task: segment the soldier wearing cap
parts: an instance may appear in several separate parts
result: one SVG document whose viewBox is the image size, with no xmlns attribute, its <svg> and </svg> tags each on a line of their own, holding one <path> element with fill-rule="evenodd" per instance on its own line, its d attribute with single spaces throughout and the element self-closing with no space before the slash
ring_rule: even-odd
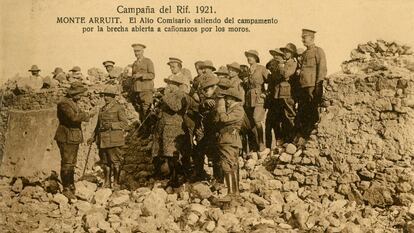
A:
<svg viewBox="0 0 414 233">
<path fill-rule="evenodd" d="M 292 97 L 292 93 L 291 85 L 292 79 L 296 72 L 297 67 L 297 63 L 294 58 L 296 55 L 296 47 L 293 43 L 288 43 L 285 47 L 279 48 L 284 54 L 285 61 L 281 64 L 279 80 L 276 80 L 276 84 L 274 94 L 275 115 L 276 135 L 278 140 L 282 140 L 282 144 L 285 142 L 291 142 L 295 136 L 294 119 L 296 114 L 295 109 L 295 103 Z"/>
<path fill-rule="evenodd" d="M 228 78 L 229 72 L 226 66 L 220 66 L 218 70 L 214 72 L 217 76 L 219 79 Z"/>
<path fill-rule="evenodd" d="M 62 68 L 58 67 L 56 67 L 52 73 L 53 75 L 53 79 L 54 79 L 60 82 L 60 83 L 64 83 L 68 81 L 67 78 L 67 77 Z"/>
<path fill-rule="evenodd" d="M 57 116 L 59 121 L 59 125 L 56 131 L 54 139 L 56 140 L 61 154 L 61 177 L 63 188 L 63 194 L 69 199 L 76 199 L 74 192 L 75 191 L 74 180 L 75 168 L 77 160 L 77 155 L 79 147 L 79 144 L 83 142 L 83 137 L 81 123 L 87 121 L 96 114 L 94 113 L 86 113 L 80 109 L 77 103 L 81 96 L 87 89 L 79 82 L 74 82 L 67 91 L 67 95 L 57 104 Z"/>
<path fill-rule="evenodd" d="M 196 61 L 194 65 L 197 73 L 197 77 L 196 75 L 193 79 L 192 87 L 190 93 L 190 95 L 197 95 L 198 90 L 201 79 L 201 75 L 203 74 L 203 69 L 201 68 L 203 64 L 203 61 Z"/>
<path fill-rule="evenodd" d="M 229 89 L 221 91 L 220 96 L 217 102 L 217 108 L 215 118 L 217 124 L 218 132 L 217 144 L 219 153 L 220 167 L 222 170 L 224 178 L 224 182 L 227 187 L 228 195 L 226 199 L 221 199 L 224 201 L 231 201 L 235 196 L 239 194 L 239 171 L 238 158 L 239 152 L 242 146 L 241 144 L 240 131 L 244 115 L 244 111 L 242 102 L 243 94 L 236 88 L 229 88 Z"/>
<path fill-rule="evenodd" d="M 37 65 L 32 65 L 32 67 L 28 70 L 31 74 L 31 77 L 36 78 L 42 78 L 39 73 L 40 73 L 41 70 L 39 69 Z"/>
<path fill-rule="evenodd" d="M 270 148 L 272 147 L 273 137 L 272 131 L 274 131 L 275 136 L 280 139 L 280 127 L 276 124 L 278 120 L 277 119 L 277 111 L 276 100 L 278 96 L 276 92 L 278 93 L 279 88 L 279 84 L 282 79 L 281 71 L 283 67 L 284 61 L 285 63 L 284 57 L 284 53 L 278 48 L 269 51 L 273 58 L 266 64 L 267 69 L 270 70 L 270 73 L 268 81 L 268 93 L 265 102 L 265 108 L 268 109 L 266 116 L 265 125 L 265 135 L 266 147 Z"/>
<path fill-rule="evenodd" d="M 69 75 L 69 81 L 72 82 L 82 81 L 83 80 L 83 76 L 81 70 L 82 69 L 78 66 L 74 66 L 70 71 L 69 69 L 70 74 Z"/>
<path fill-rule="evenodd" d="M 175 76 L 171 79 L 163 79 L 167 84 L 164 91 L 164 95 L 161 100 L 160 107 L 161 111 L 159 120 L 157 123 L 152 150 L 153 157 L 157 157 L 159 162 L 155 164 L 155 171 L 157 172 L 161 171 L 162 159 L 166 159 L 170 172 L 168 185 L 174 188 L 179 186 L 178 174 L 180 171 L 179 164 L 180 166 L 180 157 L 183 156 L 183 148 L 187 138 L 185 134 L 183 118 L 188 104 L 187 99 L 187 95 L 185 92 L 185 86 L 187 81 L 183 74 L 178 76 Z"/>
<path fill-rule="evenodd" d="M 262 153 L 266 153 L 270 150 L 265 147 L 264 140 L 264 136 L 263 123 L 265 115 L 264 103 L 266 90 L 265 86 L 269 73 L 267 69 L 263 66 L 259 64 L 260 60 L 258 52 L 255 50 L 249 50 L 245 51 L 245 55 L 250 66 L 250 75 L 248 81 L 248 89 L 246 93 L 246 113 L 250 120 L 251 125 L 255 126 L 256 147 L 256 151 Z"/>
<path fill-rule="evenodd" d="M 297 123 L 300 130 L 301 136 L 306 138 L 310 136 L 310 134 L 314 127 L 314 124 L 318 122 L 319 118 L 318 106 L 322 97 L 322 89 L 323 81 L 327 73 L 327 65 L 324 50 L 314 44 L 315 31 L 307 29 L 302 29 L 302 41 L 306 49 L 302 55 L 302 64 L 299 81 L 301 89 L 301 93 L 298 105 Z"/>
<path fill-rule="evenodd" d="M 183 63 L 179 58 L 171 57 L 170 57 L 168 62 L 166 64 L 170 66 L 170 68 L 172 75 L 169 76 L 169 80 L 173 78 L 173 76 L 183 74 L 186 79 L 186 81 L 185 85 L 186 85 L 188 90 L 185 92 L 187 93 L 191 92 L 190 91 L 192 80 L 191 73 L 188 69 L 184 68 L 183 69 L 182 63 Z"/>
<path fill-rule="evenodd" d="M 203 63 L 201 63 L 200 67 L 202 70 L 203 74 L 213 74 L 214 71 L 216 71 L 216 69 L 213 64 L 212 61 L 208 60 L 204 60 L 206 61 L 203 61 Z"/>
<path fill-rule="evenodd" d="M 155 74 L 153 62 L 148 58 L 144 57 L 144 50 L 146 46 L 142 44 L 133 44 L 132 47 L 134 49 L 134 53 L 137 59 L 133 64 L 132 69 L 132 77 L 134 80 L 132 91 L 134 92 L 133 97 L 133 102 L 135 107 L 139 114 L 140 121 L 143 122 L 149 112 L 151 105 L 153 101 L 154 81 Z"/>
<path fill-rule="evenodd" d="M 194 150 L 194 178 L 193 176 L 194 181 L 207 179 L 209 177 L 204 170 L 204 156 L 206 155 L 213 165 L 213 175 L 217 182 L 222 183 L 222 176 L 217 152 L 217 148 L 215 144 L 217 131 L 214 122 L 214 117 L 216 106 L 216 97 L 219 80 L 214 74 L 202 74 L 200 79 L 199 96 L 202 97 L 200 101 L 199 110 L 200 118 L 196 123 L 195 136 L 197 144 Z"/>
<path fill-rule="evenodd" d="M 113 85 L 109 85 L 100 93 L 104 98 L 105 104 L 99 111 L 97 124 L 94 132 L 92 136 L 88 141 L 88 145 L 95 141 L 99 150 L 100 163 L 103 169 L 105 178 L 104 187 L 108 187 L 119 188 L 119 181 L 122 157 L 123 152 L 121 147 L 125 145 L 125 132 L 129 126 L 124 107 L 116 101 L 115 97 L 118 95 L 118 87 Z M 114 178 L 114 182 L 111 186 L 111 178 L 112 174 Z"/>
</svg>

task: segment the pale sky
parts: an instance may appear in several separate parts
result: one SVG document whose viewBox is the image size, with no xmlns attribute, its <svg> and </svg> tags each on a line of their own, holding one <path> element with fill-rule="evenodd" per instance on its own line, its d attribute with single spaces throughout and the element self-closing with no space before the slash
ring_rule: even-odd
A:
<svg viewBox="0 0 414 233">
<path fill-rule="evenodd" d="M 349 58 L 350 51 L 360 43 L 378 39 L 392 40 L 414 46 L 414 1 L 408 0 L 317 0 L 295 1 L 275 0 L 201 1 L 197 0 L 185 1 L 192 5 L 212 5 L 217 13 L 206 17 L 264 18 L 273 17 L 279 20 L 278 24 L 251 27 L 251 33 L 212 33 L 208 34 L 192 33 L 97 33 L 81 34 L 82 25 L 56 24 L 57 16 L 121 16 L 123 21 L 127 21 L 127 17 L 135 15 L 119 14 L 115 11 L 118 4 L 130 7 L 144 7 L 148 5 L 157 8 L 164 4 L 169 5 L 185 4 L 184 1 L 134 0 L 130 1 L 94 0 L 81 0 L 77 1 L 57 0 L 52 1 L 40 0 L 2 0 L 0 4 L 1 17 L 0 22 L 1 45 L 0 84 L 17 73 L 27 76 L 30 65 L 37 64 L 42 70 L 41 74 L 45 76 L 50 74 L 57 65 L 67 70 L 78 64 L 85 74 L 88 68 L 95 67 L 102 68 L 103 60 L 113 60 L 122 67 L 132 63 L 135 59 L 131 46 L 134 42 L 148 45 L 144 55 L 153 60 L 156 74 L 156 86 L 163 85 L 162 80 L 170 74 L 169 68 L 166 64 L 168 57 L 180 57 L 184 62 L 184 66 L 188 68 L 195 74 L 193 63 L 197 60 L 211 59 L 216 67 L 236 61 L 245 64 L 244 50 L 255 49 L 259 52 L 263 65 L 271 58 L 268 49 L 284 46 L 289 42 L 293 42 L 299 47 L 303 47 L 300 39 L 302 27 L 316 30 L 316 44 L 325 50 L 328 63 L 328 73 L 333 73 L 340 70 L 340 63 Z M 184 17 L 184 15 L 171 14 L 162 17 Z M 148 15 L 155 18 L 159 15 Z"/>
</svg>

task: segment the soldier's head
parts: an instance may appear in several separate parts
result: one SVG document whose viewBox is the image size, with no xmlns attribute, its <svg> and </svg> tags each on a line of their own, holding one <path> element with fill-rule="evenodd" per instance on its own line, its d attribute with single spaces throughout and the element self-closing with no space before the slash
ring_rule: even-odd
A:
<svg viewBox="0 0 414 233">
<path fill-rule="evenodd" d="M 144 50 L 146 47 L 145 45 L 141 44 L 133 44 L 132 47 L 134 50 L 135 57 L 138 59 L 142 58 L 144 54 Z"/>
<path fill-rule="evenodd" d="M 182 67 L 182 61 L 180 59 L 176 58 L 170 57 L 168 62 L 167 63 L 169 66 L 172 73 L 173 74 L 177 74 L 181 71 Z"/>
<path fill-rule="evenodd" d="M 219 82 L 220 81 L 218 77 L 217 77 L 213 74 L 203 74 L 201 78 L 201 82 L 200 85 L 202 92 L 201 94 L 208 98 L 212 97 L 214 94 L 217 88 L 217 86 Z"/>
<path fill-rule="evenodd" d="M 202 69 L 202 73 L 205 74 L 213 74 L 214 71 L 216 71 L 216 69 L 213 64 L 212 61 L 208 60 L 207 60 L 203 62 L 200 67 Z"/>
<path fill-rule="evenodd" d="M 238 77 L 241 72 L 240 64 L 236 63 L 238 62 L 234 62 L 232 63 L 227 65 L 227 66 L 229 73 L 229 77 L 234 78 Z"/>
<path fill-rule="evenodd" d="M 105 87 L 105 88 L 100 94 L 104 99 L 106 103 L 113 101 L 116 96 L 118 91 L 116 86 L 112 85 L 109 85 Z"/>
<path fill-rule="evenodd" d="M 112 70 L 113 70 L 115 62 L 111 61 L 107 61 L 103 62 L 103 64 L 109 74 Z"/>
<path fill-rule="evenodd" d="M 37 66 L 38 65 L 34 65 L 30 68 L 32 69 L 27 70 L 33 75 L 31 76 L 39 76 L 40 70 Z"/>
<path fill-rule="evenodd" d="M 315 31 L 308 29 L 302 29 L 302 42 L 306 47 L 311 45 L 314 44 L 314 39 L 316 31 Z"/>
<path fill-rule="evenodd" d="M 229 76 L 229 72 L 226 66 L 222 66 L 215 72 L 214 72 L 217 76 L 220 79 L 227 78 Z"/>
<path fill-rule="evenodd" d="M 247 59 L 248 64 L 251 65 L 258 63 L 260 63 L 260 60 L 258 52 L 255 50 L 247 50 L 249 51 L 245 51 L 245 55 Z"/>
<path fill-rule="evenodd" d="M 242 100 L 242 95 L 240 91 L 233 87 L 228 89 L 220 91 L 220 93 L 223 97 L 224 95 L 225 103 L 225 104 L 227 108 L 233 105 L 238 102 L 241 102 Z"/>
<path fill-rule="evenodd" d="M 285 47 L 281 47 L 280 49 L 284 54 L 285 59 L 287 60 L 296 56 L 297 51 L 296 46 L 292 43 L 288 43 Z"/>
<path fill-rule="evenodd" d="M 73 82 L 67 91 L 67 97 L 71 98 L 72 100 L 76 102 L 81 99 L 81 98 L 87 90 L 87 88 L 83 86 L 84 85 L 80 82 L 77 81 Z"/>
<path fill-rule="evenodd" d="M 201 75 L 203 73 L 203 69 L 201 67 L 203 63 L 203 61 L 197 61 L 196 63 L 195 61 L 195 65 L 194 63 L 196 71 L 198 75 Z"/>
</svg>

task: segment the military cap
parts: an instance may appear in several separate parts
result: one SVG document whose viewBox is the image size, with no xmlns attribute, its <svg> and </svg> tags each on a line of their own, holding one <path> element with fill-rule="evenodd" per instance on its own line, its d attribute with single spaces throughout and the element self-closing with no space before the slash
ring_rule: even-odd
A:
<svg viewBox="0 0 414 233">
<path fill-rule="evenodd" d="M 245 53 L 244 53 L 246 57 L 252 56 L 256 58 L 256 60 L 259 64 L 260 61 L 259 54 L 256 50 L 247 50 L 249 51 L 245 51 Z"/>
<path fill-rule="evenodd" d="M 227 64 L 227 68 L 230 70 L 231 69 L 238 70 L 236 71 L 240 73 L 241 72 L 241 68 L 240 64 L 236 63 L 238 62 L 234 62 L 230 64 Z"/>
<path fill-rule="evenodd" d="M 81 70 L 82 69 L 78 66 L 74 66 L 71 70 L 68 71 L 75 72 L 80 72 Z"/>
<path fill-rule="evenodd" d="M 186 76 L 184 74 L 180 73 L 179 74 L 170 76 L 169 78 L 165 78 L 164 81 L 164 82 L 169 83 L 177 84 L 181 85 L 184 84 L 188 85 L 188 80 Z"/>
<path fill-rule="evenodd" d="M 209 68 L 213 70 L 214 72 L 216 69 L 213 64 L 212 61 L 208 60 L 205 60 L 200 66 L 200 68 Z"/>
<path fill-rule="evenodd" d="M 269 53 L 273 56 L 278 56 L 276 55 L 282 56 L 285 54 L 278 48 L 275 49 L 271 50 L 269 50 Z"/>
<path fill-rule="evenodd" d="M 104 89 L 104 90 L 99 93 L 101 94 L 116 95 L 118 94 L 118 88 L 116 86 L 112 85 L 107 85 Z"/>
<path fill-rule="evenodd" d="M 55 75 L 63 72 L 63 69 L 60 67 L 56 67 L 54 71 L 51 73 Z"/>
<path fill-rule="evenodd" d="M 87 88 L 83 86 L 84 85 L 80 82 L 73 82 L 69 88 L 68 88 L 67 92 L 68 94 L 73 96 L 84 92 L 87 91 Z"/>
<path fill-rule="evenodd" d="M 218 77 L 212 74 L 203 74 L 201 77 L 200 87 L 203 89 L 214 85 L 217 85 L 219 82 L 220 81 Z"/>
<path fill-rule="evenodd" d="M 32 64 L 31 69 L 27 70 L 30 71 L 40 71 L 40 70 L 37 65 L 33 65 Z"/>
<path fill-rule="evenodd" d="M 280 51 L 284 52 L 287 51 L 293 54 L 294 55 L 296 55 L 297 51 L 296 46 L 292 43 L 288 43 L 285 47 L 282 47 L 281 46 Z"/>
<path fill-rule="evenodd" d="M 229 75 L 229 72 L 226 66 L 222 66 L 220 67 L 219 67 L 218 71 L 214 72 L 215 74 L 220 75 Z"/>
<path fill-rule="evenodd" d="M 144 49 L 147 47 L 145 45 L 138 43 L 133 44 L 131 45 L 134 50 L 137 50 Z"/>
<path fill-rule="evenodd" d="M 222 89 L 219 94 L 225 96 L 230 96 L 240 101 L 244 100 L 243 99 L 243 94 L 236 88 L 232 87 L 227 89 Z"/>
<path fill-rule="evenodd" d="M 180 58 L 170 57 L 168 62 L 166 63 L 169 65 L 172 63 L 177 63 L 182 64 L 182 60 L 178 59 Z"/>
<path fill-rule="evenodd" d="M 105 67 L 110 66 L 114 66 L 115 64 L 115 62 L 111 61 L 104 61 L 103 64 Z"/>
<path fill-rule="evenodd" d="M 315 36 L 313 35 L 317 32 L 316 31 L 308 29 L 302 29 L 302 35 L 308 35 Z"/>
</svg>

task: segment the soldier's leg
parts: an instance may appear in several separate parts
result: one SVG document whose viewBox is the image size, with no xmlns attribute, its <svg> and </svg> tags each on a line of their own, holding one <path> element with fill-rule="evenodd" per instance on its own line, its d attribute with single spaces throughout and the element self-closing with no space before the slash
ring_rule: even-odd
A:
<svg viewBox="0 0 414 233">
<path fill-rule="evenodd" d="M 291 98 L 285 98 L 287 99 L 282 99 L 283 107 L 283 112 L 282 125 L 284 141 L 287 142 L 292 142 L 293 139 L 295 134 L 295 130 L 294 121 L 296 113 L 295 114 L 294 105 L 294 100 Z"/>
<path fill-rule="evenodd" d="M 247 135 L 250 148 L 251 151 L 258 151 L 259 149 L 259 144 L 257 134 L 257 130 L 255 125 L 254 114 L 254 109 L 256 108 L 248 107 L 245 109 L 246 115 L 247 117 L 249 122 L 250 128 Z"/>
<path fill-rule="evenodd" d="M 265 110 L 263 106 L 257 106 L 254 108 L 253 117 L 257 133 L 257 139 L 259 146 L 259 151 L 262 152 L 265 150 L 264 137 L 264 132 L 263 125 L 265 114 Z"/>
<path fill-rule="evenodd" d="M 63 188 L 63 194 L 69 199 L 76 199 L 74 192 L 75 191 L 74 180 L 75 168 L 77 159 L 77 155 L 79 147 L 79 144 L 58 143 L 59 151 L 60 149 L 61 159 L 61 176 Z"/>
<path fill-rule="evenodd" d="M 99 149 L 100 164 L 104 174 L 104 182 L 103 187 L 106 188 L 110 188 L 111 186 L 111 169 L 108 156 L 108 150 L 110 149 Z"/>
<path fill-rule="evenodd" d="M 107 152 L 108 154 L 108 158 L 110 162 L 111 167 L 114 178 L 114 183 L 113 187 L 115 188 L 119 188 L 120 182 L 120 176 L 121 168 L 122 156 L 123 152 L 121 148 L 122 147 L 112 147 L 114 148 L 109 148 Z"/>
<path fill-rule="evenodd" d="M 315 119 L 317 119 L 318 115 L 318 111 L 314 103 L 314 87 L 307 87 L 303 90 L 305 90 L 305 105 L 306 103 L 305 110 L 305 114 L 304 131 L 304 137 L 307 138 L 310 136 L 311 132 L 313 129 L 316 122 Z"/>
<path fill-rule="evenodd" d="M 175 154 L 171 156 L 167 156 L 169 169 L 170 169 L 170 179 L 167 185 L 173 187 L 173 188 L 177 188 L 179 187 L 178 174 L 179 159 L 179 155 L 177 154 Z"/>
<path fill-rule="evenodd" d="M 142 100 L 140 98 L 140 92 L 133 92 L 131 95 L 132 99 L 132 103 L 136 111 L 139 115 L 139 119 L 141 122 L 142 116 L 142 109 L 141 104 L 142 106 Z"/>
<path fill-rule="evenodd" d="M 268 148 L 272 148 L 272 143 L 273 139 L 272 134 L 274 117 L 273 106 L 274 103 L 272 101 L 271 106 L 270 105 L 266 115 L 265 126 L 265 135 L 266 147 Z"/>
<path fill-rule="evenodd" d="M 227 188 L 229 196 L 238 195 L 239 193 L 238 169 L 238 150 L 240 149 L 229 144 L 221 144 L 223 145 L 219 145 L 219 151 L 221 168 L 222 168 L 224 176 L 224 182 Z M 227 199 L 226 199 L 224 200 L 231 201 Z"/>
</svg>

